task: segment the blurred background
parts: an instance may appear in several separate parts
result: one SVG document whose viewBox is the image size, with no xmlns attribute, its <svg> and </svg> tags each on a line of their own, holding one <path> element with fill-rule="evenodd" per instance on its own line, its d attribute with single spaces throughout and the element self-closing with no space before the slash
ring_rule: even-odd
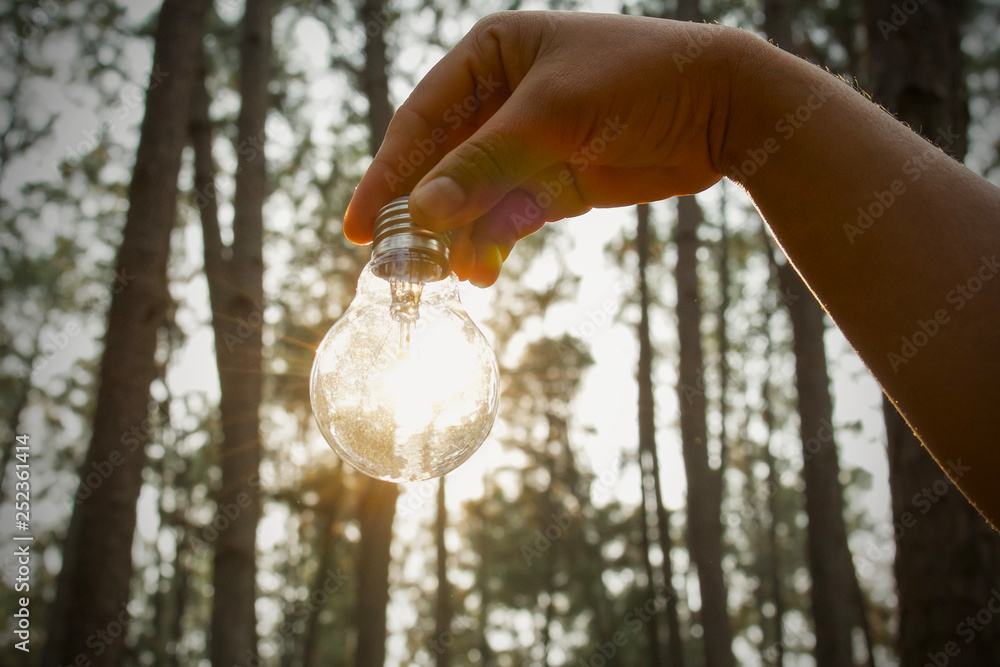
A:
<svg viewBox="0 0 1000 667">
<path fill-rule="evenodd" d="M 778 250 L 743 192 L 727 180 L 696 197 L 593 213 L 551 225 L 518 245 L 493 288 L 463 287 L 463 300 L 499 354 L 503 385 L 501 412 L 489 440 L 469 462 L 442 480 L 396 486 L 371 480 L 340 463 L 317 431 L 308 402 L 308 374 L 317 342 L 348 306 L 369 251 L 342 239 L 341 215 L 393 112 L 424 73 L 484 15 L 502 9 L 567 9 L 715 21 L 751 30 L 848 80 L 975 171 L 1000 183 L 1000 3 L 995 0 L 816 0 L 500 3 L 483 0 L 133 0 L 0 1 L 0 366 L 0 665 L 376 666 L 381 665 L 1000 665 L 1000 540 L 923 450 Z M 664 58 L 698 58 L 703 45 Z"/>
</svg>

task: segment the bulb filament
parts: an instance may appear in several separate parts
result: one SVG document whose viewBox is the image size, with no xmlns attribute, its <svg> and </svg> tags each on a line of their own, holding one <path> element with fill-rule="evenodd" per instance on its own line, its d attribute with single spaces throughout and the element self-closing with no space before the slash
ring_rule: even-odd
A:
<svg viewBox="0 0 1000 667">
<path fill-rule="evenodd" d="M 419 307 L 423 287 L 423 283 L 416 283 L 396 278 L 389 280 L 391 288 L 391 297 L 390 312 L 394 321 L 399 322 L 399 349 L 409 356 L 410 348 L 410 338 L 412 326 L 419 318 Z"/>
</svg>

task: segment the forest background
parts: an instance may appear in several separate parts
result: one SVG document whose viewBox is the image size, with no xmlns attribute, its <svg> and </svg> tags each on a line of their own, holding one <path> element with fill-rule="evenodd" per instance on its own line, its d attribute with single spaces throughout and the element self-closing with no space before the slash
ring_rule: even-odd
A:
<svg viewBox="0 0 1000 667">
<path fill-rule="evenodd" d="M 504 380 L 500 418 L 482 451 L 443 481 L 395 486 L 371 481 L 337 462 L 309 414 L 307 382 L 314 346 L 347 307 L 368 252 L 341 238 L 342 213 L 393 112 L 419 79 L 479 18 L 501 9 L 558 8 L 716 21 L 749 29 L 846 78 L 975 171 L 1000 184 L 1000 4 L 994 0 L 815 0 L 501 3 L 470 0 L 168 0 L 0 2 L 0 366 L 0 610 L 0 664 L 9 665 L 677 665 L 1000 665 L 1000 540 L 927 456 L 774 246 L 745 195 L 726 181 L 702 195 L 561 221 L 518 245 L 495 287 L 463 289 L 463 299 L 497 350 Z M 693 43 L 664 58 L 681 68 L 711 46 Z M 809 106 L 788 110 L 796 122 L 809 122 Z M 765 167 L 749 153 L 743 170 Z"/>
</svg>

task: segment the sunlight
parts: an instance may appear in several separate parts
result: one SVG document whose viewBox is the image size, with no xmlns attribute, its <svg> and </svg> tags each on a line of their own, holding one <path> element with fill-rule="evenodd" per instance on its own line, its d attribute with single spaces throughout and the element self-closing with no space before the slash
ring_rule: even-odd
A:
<svg viewBox="0 0 1000 667">
<path fill-rule="evenodd" d="M 476 382 L 476 369 L 467 351 L 463 354 L 464 341 L 446 328 L 440 328 L 431 334 L 409 324 L 400 322 L 397 337 L 390 333 L 388 337 L 397 339 L 394 345 L 388 340 L 376 366 L 371 373 L 369 400 L 387 405 L 393 411 L 398 435 L 403 436 L 413 435 L 427 429 L 428 415 L 432 415 L 435 428 L 446 428 L 460 425 L 466 412 L 462 407 L 462 401 Z"/>
</svg>

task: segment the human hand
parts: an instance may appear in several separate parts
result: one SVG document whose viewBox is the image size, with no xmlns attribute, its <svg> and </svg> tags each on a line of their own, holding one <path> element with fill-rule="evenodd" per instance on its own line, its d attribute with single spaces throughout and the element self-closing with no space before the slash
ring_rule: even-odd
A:
<svg viewBox="0 0 1000 667">
<path fill-rule="evenodd" d="M 741 32 L 719 26 L 640 17 L 559 12 L 507 12 L 486 17 L 433 68 L 394 115 L 382 145 L 358 187 L 345 215 L 344 232 L 352 242 L 370 243 L 376 212 L 393 198 L 411 192 L 410 211 L 416 223 L 437 231 L 450 230 L 451 264 L 457 275 L 483 287 L 493 283 L 514 243 L 548 222 L 579 215 L 595 207 L 621 206 L 699 192 L 718 181 L 722 172 L 721 157 L 728 127 Z"/>
</svg>

